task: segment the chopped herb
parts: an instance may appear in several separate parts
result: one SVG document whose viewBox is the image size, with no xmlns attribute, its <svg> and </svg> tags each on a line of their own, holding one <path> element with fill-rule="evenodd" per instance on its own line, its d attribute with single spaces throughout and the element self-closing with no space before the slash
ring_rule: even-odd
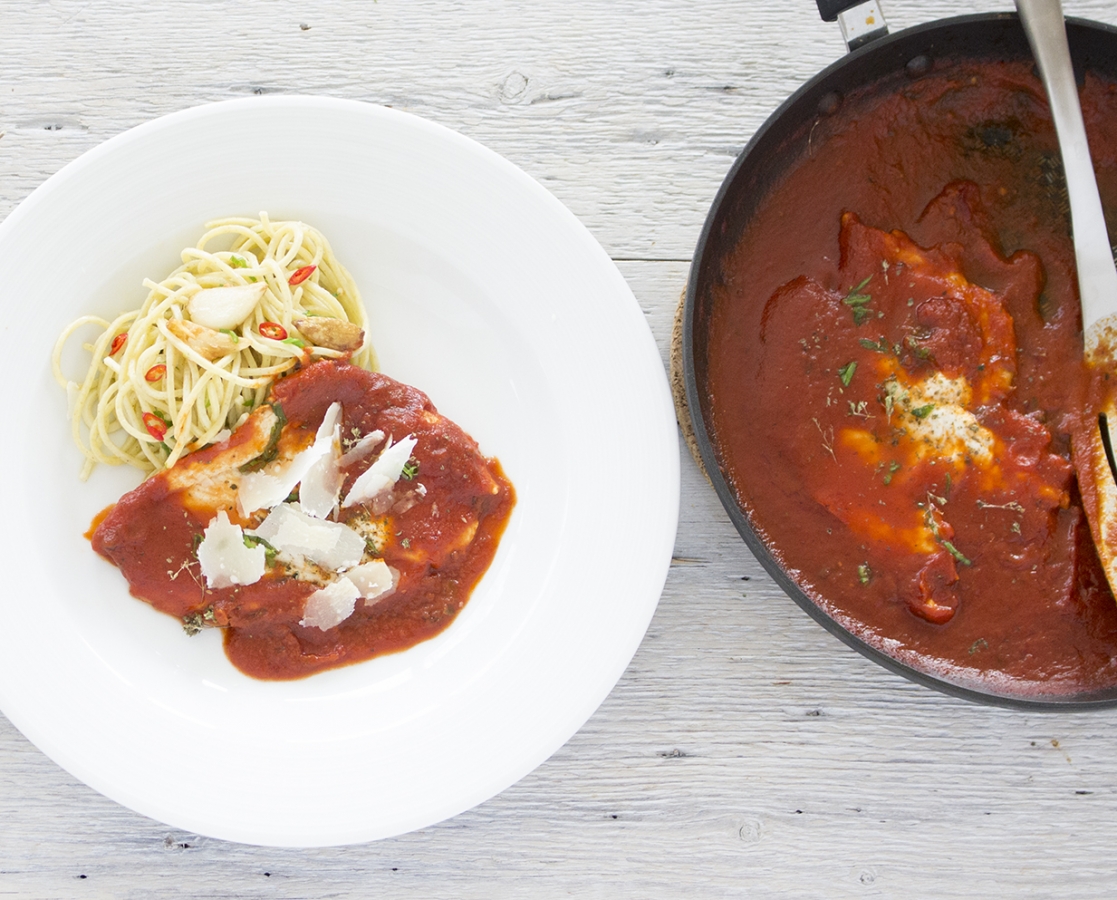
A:
<svg viewBox="0 0 1117 900">
<path fill-rule="evenodd" d="M 1010 501 L 1004 504 L 991 504 L 979 498 L 975 503 L 979 508 L 986 509 L 1001 509 L 1008 510 L 1023 514 L 1025 511 L 1024 507 L 1017 501 Z"/>
<path fill-rule="evenodd" d="M 930 359 L 932 355 L 930 350 L 926 347 L 919 344 L 917 339 L 910 334 L 906 340 L 907 347 L 920 359 Z"/>
<path fill-rule="evenodd" d="M 965 556 L 949 541 L 940 538 L 940 542 L 945 549 L 959 562 L 967 566 L 972 565 L 972 561 Z"/>
<path fill-rule="evenodd" d="M 239 343 L 239 336 L 236 332 L 231 329 L 220 329 L 220 333 L 227 335 L 234 343 Z"/>
<path fill-rule="evenodd" d="M 182 620 L 183 628 L 187 635 L 193 636 L 201 632 L 205 624 L 201 613 L 195 613 L 184 616 Z"/>
<path fill-rule="evenodd" d="M 410 549 L 410 538 L 404 538 L 400 540 L 401 546 L 405 549 Z"/>
<path fill-rule="evenodd" d="M 248 268 L 248 263 L 244 258 L 234 254 L 230 257 L 229 262 L 230 267 L 235 268 Z"/>
<path fill-rule="evenodd" d="M 872 300 L 871 295 L 861 293 L 862 289 L 868 284 L 872 277 L 871 274 L 849 291 L 843 301 L 849 305 L 862 305 Z"/>
<path fill-rule="evenodd" d="M 257 546 L 263 546 L 265 550 L 265 560 L 267 565 L 270 565 L 274 560 L 278 552 L 276 548 L 264 539 L 256 535 L 246 533 L 243 536 L 243 542 L 246 547 L 251 549 Z"/>
<path fill-rule="evenodd" d="M 404 464 L 402 471 L 402 477 L 408 480 L 413 480 L 417 475 L 419 471 L 419 462 L 412 457 Z"/>
<path fill-rule="evenodd" d="M 912 415 L 919 419 L 926 418 L 935 408 L 934 404 L 929 403 L 923 406 L 914 408 L 911 411 Z"/>
<path fill-rule="evenodd" d="M 256 457 L 238 468 L 243 473 L 255 471 L 261 468 L 276 457 L 278 453 L 278 444 L 282 430 L 287 421 L 280 404 L 272 403 L 271 405 L 276 417 L 269 440 L 263 451 Z"/>
<path fill-rule="evenodd" d="M 972 655 L 984 649 L 987 649 L 988 645 L 986 640 L 982 638 L 979 638 L 973 642 L 968 652 Z"/>
<path fill-rule="evenodd" d="M 370 538 L 366 538 L 365 543 L 366 549 L 369 554 L 373 556 L 379 556 L 380 551 L 378 545 Z"/>
<path fill-rule="evenodd" d="M 871 340 L 864 338 L 859 339 L 859 344 L 864 348 L 875 352 L 888 353 L 893 349 L 893 345 L 889 344 L 886 338 L 882 336 L 879 342 L 875 342 Z"/>
<path fill-rule="evenodd" d="M 853 377 L 857 367 L 857 361 L 851 361 L 837 371 L 843 386 L 848 387 Z"/>
<path fill-rule="evenodd" d="M 868 584 L 872 578 L 872 573 L 868 563 L 863 563 L 858 566 L 858 577 L 861 584 Z"/>
<path fill-rule="evenodd" d="M 306 348 L 306 342 L 299 338 L 292 338 L 283 339 L 282 343 L 299 347 L 300 348 Z"/>
<path fill-rule="evenodd" d="M 872 296 L 861 292 L 871 279 L 871 275 L 861 282 L 848 293 L 842 302 L 851 307 L 855 324 L 859 326 L 868 318 L 875 314 L 865 306 L 872 300 Z"/>
<path fill-rule="evenodd" d="M 897 471 L 901 468 L 901 464 L 893 460 L 890 462 L 888 472 L 884 475 L 883 482 L 886 486 L 890 484 L 894 474 Z"/>
</svg>

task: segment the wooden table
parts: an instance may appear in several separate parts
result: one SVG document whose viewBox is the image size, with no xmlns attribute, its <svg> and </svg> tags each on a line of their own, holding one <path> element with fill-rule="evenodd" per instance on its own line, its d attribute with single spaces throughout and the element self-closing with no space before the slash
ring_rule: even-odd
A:
<svg viewBox="0 0 1117 900">
<path fill-rule="evenodd" d="M 1117 710 L 1070 714 L 1027 713 L 976 706 L 911 684 L 865 660 L 817 627 L 771 582 L 738 537 L 714 494 L 684 451 L 681 512 L 674 564 L 648 634 L 622 680 L 591 720 L 544 765 L 499 796 L 445 823 L 374 844 L 308 851 L 241 846 L 178 831 L 130 812 L 75 781 L 0 718 L 0 895 L 28 897 L 681 897 L 1110 897 L 1117 879 Z M 630 282 L 666 360 L 671 320 L 706 211 L 726 171 L 746 140 L 786 95 L 846 50 L 836 26 L 821 23 L 810 0 L 570 0 L 519 4 L 494 0 L 240 0 L 236 2 L 99 0 L 0 0 L 0 215 L 6 215 L 42 181 L 79 154 L 133 125 L 199 103 L 275 91 L 322 94 L 392 105 L 457 129 L 507 157 L 541 182 L 586 223 Z M 895 0 L 885 8 L 894 29 L 958 13 L 1006 9 L 1009 2 Z M 1117 6 L 1109 0 L 1065 0 L 1068 13 L 1117 25 Z M 19 640 L 18 623 L 7 622 L 5 640 Z"/>
</svg>

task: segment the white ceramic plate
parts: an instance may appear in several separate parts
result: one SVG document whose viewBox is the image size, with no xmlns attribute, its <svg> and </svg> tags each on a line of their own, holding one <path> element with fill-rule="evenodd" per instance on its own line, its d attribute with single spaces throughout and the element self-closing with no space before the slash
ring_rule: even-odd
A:
<svg viewBox="0 0 1117 900">
<path fill-rule="evenodd" d="M 285 96 L 206 105 L 156 120 L 105 142 L 49 179 L 0 225 L 0 289 L 7 349 L 1 359 L 9 435 L 0 448 L 5 487 L 0 708 L 25 735 L 76 777 L 128 807 L 190 832 L 250 843 L 313 846 L 364 841 L 417 829 L 463 811 L 511 785 L 554 752 L 584 723 L 616 683 L 645 633 L 665 580 L 677 522 L 679 462 L 674 417 L 663 367 L 639 307 L 609 257 L 567 209 L 521 170 L 465 137 L 405 113 L 354 102 Z M 411 650 L 289 684 L 252 681 L 228 664 L 215 631 L 188 639 L 176 621 L 131 598 L 118 571 L 95 555 L 82 535 L 94 514 L 139 481 L 132 472 L 101 468 L 83 485 L 60 390 L 50 375 L 49 358 L 56 334 L 79 313 L 123 311 L 143 300 L 142 277 L 162 278 L 211 218 L 263 211 L 275 218 L 300 218 L 323 229 L 362 290 L 383 372 L 419 387 L 501 461 L 520 498 L 495 561 L 463 612 L 444 634 Z"/>
</svg>

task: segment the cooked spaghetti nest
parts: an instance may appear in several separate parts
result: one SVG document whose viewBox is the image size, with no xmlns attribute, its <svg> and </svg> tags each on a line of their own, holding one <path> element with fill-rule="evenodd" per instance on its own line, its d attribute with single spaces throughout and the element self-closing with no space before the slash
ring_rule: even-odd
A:
<svg viewBox="0 0 1117 900">
<path fill-rule="evenodd" d="M 220 439 L 265 398 L 272 381 L 304 360 L 347 357 L 360 366 L 375 370 L 375 355 L 366 335 L 367 321 L 357 288 L 320 231 L 298 221 L 273 222 L 262 212 L 259 219 L 229 218 L 210 222 L 197 245 L 182 251 L 182 265 L 160 282 L 143 281 L 150 292 L 141 307 L 110 320 L 84 315 L 66 327 L 55 346 L 52 361 L 55 378 L 68 391 L 74 440 L 86 458 L 81 474 L 84 480 L 97 463 L 133 465 L 148 473 L 171 466 L 183 455 Z M 99 337 L 83 346 L 93 357 L 80 383 L 67 378 L 60 367 L 64 347 L 74 334 L 90 325 L 100 329 Z"/>
</svg>

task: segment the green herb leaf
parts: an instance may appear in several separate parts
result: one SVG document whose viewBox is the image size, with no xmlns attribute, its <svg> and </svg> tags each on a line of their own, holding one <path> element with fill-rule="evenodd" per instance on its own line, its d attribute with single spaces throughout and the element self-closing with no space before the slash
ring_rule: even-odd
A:
<svg viewBox="0 0 1117 900">
<path fill-rule="evenodd" d="M 843 301 L 849 305 L 861 305 L 868 302 L 872 299 L 870 295 L 861 293 L 862 289 L 868 284 L 872 277 L 871 274 L 849 291 Z"/>
<path fill-rule="evenodd" d="M 919 419 L 926 418 L 935 408 L 934 404 L 930 403 L 923 406 L 911 409 L 912 415 Z"/>
<path fill-rule="evenodd" d="M 852 312 L 855 325 L 859 326 L 868 319 L 874 316 L 874 311 L 863 306 L 858 306 L 853 308 Z"/>
<path fill-rule="evenodd" d="M 268 442 L 261 454 L 239 467 L 239 471 L 243 473 L 255 471 L 260 469 L 269 462 L 276 458 L 278 451 L 278 444 L 282 430 L 287 422 L 280 403 L 272 403 L 271 405 L 276 417 Z"/>
<path fill-rule="evenodd" d="M 419 462 L 412 457 L 405 464 L 402 470 L 402 477 L 408 480 L 413 480 L 417 475 L 419 471 Z"/>
<path fill-rule="evenodd" d="M 945 549 L 959 562 L 967 566 L 972 565 L 972 561 L 965 556 L 949 541 L 940 538 L 940 542 Z"/>
<path fill-rule="evenodd" d="M 303 339 L 291 337 L 283 340 L 282 343 L 299 347 L 300 348 L 306 348 L 306 343 Z"/>
<path fill-rule="evenodd" d="M 259 546 L 263 546 L 265 550 L 265 560 L 267 565 L 270 565 L 274 560 L 278 552 L 277 549 L 264 539 L 256 535 L 246 534 L 243 535 L 243 542 L 246 547 L 250 549 Z"/>
<path fill-rule="evenodd" d="M 857 368 L 857 361 L 851 361 L 837 371 L 843 386 L 849 386 Z"/>
<path fill-rule="evenodd" d="M 248 263 L 244 258 L 234 254 L 230 257 L 229 262 L 230 267 L 235 268 L 248 268 Z"/>
<path fill-rule="evenodd" d="M 227 335 L 234 343 L 239 343 L 239 336 L 236 332 L 231 329 L 220 329 L 220 333 Z"/>
<path fill-rule="evenodd" d="M 868 584 L 872 578 L 872 573 L 870 568 L 867 563 L 863 563 L 858 566 L 858 577 L 861 584 Z"/>
</svg>

